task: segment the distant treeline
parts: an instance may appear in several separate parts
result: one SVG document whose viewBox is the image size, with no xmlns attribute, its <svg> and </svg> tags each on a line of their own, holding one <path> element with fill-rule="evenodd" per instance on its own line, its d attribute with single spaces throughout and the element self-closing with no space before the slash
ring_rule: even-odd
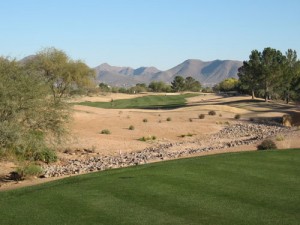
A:
<svg viewBox="0 0 300 225">
<path fill-rule="evenodd" d="M 229 78 L 214 86 L 213 88 L 215 92 L 222 92 L 237 91 L 235 92 L 250 94 L 252 98 L 259 97 L 264 98 L 266 102 L 270 99 L 277 100 L 283 100 L 289 104 L 290 100 L 299 101 L 300 99 L 300 62 L 297 58 L 296 50 L 288 49 L 284 55 L 278 50 L 271 48 L 266 48 L 261 52 L 254 50 L 250 53 L 249 60 L 243 62 L 243 66 L 238 69 L 238 75 L 239 79 Z"/>
<path fill-rule="evenodd" d="M 202 90 L 202 87 L 200 82 L 196 80 L 192 77 L 188 77 L 184 78 L 181 76 L 176 76 L 172 82 L 171 81 L 171 85 L 166 83 L 162 81 L 153 81 L 148 85 L 144 83 L 139 83 L 134 86 L 129 88 L 121 87 L 111 87 L 108 85 L 104 83 L 100 83 L 99 86 L 99 90 L 102 92 L 123 93 L 127 93 L 131 94 L 145 92 L 178 92 L 187 91 L 198 92 Z"/>
</svg>

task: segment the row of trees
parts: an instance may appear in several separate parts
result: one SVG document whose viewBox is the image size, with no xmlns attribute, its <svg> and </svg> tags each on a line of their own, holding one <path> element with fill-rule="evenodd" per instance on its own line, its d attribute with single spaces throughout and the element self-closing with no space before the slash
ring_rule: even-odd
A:
<svg viewBox="0 0 300 225">
<path fill-rule="evenodd" d="M 170 85 L 162 81 L 152 81 L 148 86 L 144 83 L 140 83 L 136 84 L 136 86 L 128 88 L 128 89 L 122 87 L 120 88 L 114 87 L 110 87 L 106 84 L 104 83 L 100 83 L 99 85 L 100 91 L 105 92 L 109 92 L 130 93 L 137 93 L 149 91 L 154 92 L 174 92 L 191 91 L 198 92 L 202 89 L 200 82 L 196 80 L 192 77 L 188 77 L 184 78 L 181 76 L 176 76 Z"/>
<path fill-rule="evenodd" d="M 23 156 L 27 159 L 43 159 L 51 151 L 48 144 L 50 139 L 57 140 L 66 132 L 65 125 L 69 118 L 69 108 L 67 103 L 63 99 L 71 90 L 92 84 L 94 73 L 88 66 L 81 61 L 72 60 L 67 54 L 60 50 L 53 48 L 47 48 L 37 53 L 35 56 L 20 62 L 10 58 L 0 57 L 0 154 L 13 153 Z"/>
<path fill-rule="evenodd" d="M 264 97 L 266 101 L 271 98 L 284 99 L 288 104 L 291 98 L 295 100 L 300 98 L 300 62 L 297 58 L 297 54 L 295 50 L 290 49 L 284 54 L 278 50 L 271 48 L 265 48 L 261 53 L 257 50 L 253 50 L 249 56 L 249 60 L 243 62 L 243 66 L 239 68 L 238 75 L 241 89 L 247 91 L 254 98 L 255 96 Z"/>
</svg>

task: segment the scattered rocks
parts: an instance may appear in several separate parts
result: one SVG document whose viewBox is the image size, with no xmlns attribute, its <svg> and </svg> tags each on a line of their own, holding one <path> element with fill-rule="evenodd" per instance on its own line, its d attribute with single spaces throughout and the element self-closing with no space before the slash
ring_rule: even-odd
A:
<svg viewBox="0 0 300 225">
<path fill-rule="evenodd" d="M 116 156 L 103 156 L 99 155 L 91 157 L 87 159 L 82 158 L 78 159 L 67 160 L 63 165 L 46 165 L 43 167 L 44 171 L 43 177 L 56 177 L 66 175 L 86 173 L 96 171 L 100 171 L 115 168 L 125 167 L 143 164 L 150 162 L 176 158 L 219 149 L 224 149 L 230 147 L 253 144 L 265 138 L 273 136 L 277 134 L 289 131 L 290 129 L 277 124 L 265 124 L 237 123 L 224 128 L 219 132 L 209 137 L 210 141 L 208 145 L 197 148 L 192 148 L 176 151 L 170 151 L 171 148 L 175 146 L 180 146 L 184 143 L 179 142 L 177 143 L 170 143 L 162 144 L 156 147 L 149 147 L 141 151 L 120 154 Z M 65 154 L 87 154 L 92 152 L 88 150 L 76 151 L 75 152 L 68 150 Z"/>
</svg>

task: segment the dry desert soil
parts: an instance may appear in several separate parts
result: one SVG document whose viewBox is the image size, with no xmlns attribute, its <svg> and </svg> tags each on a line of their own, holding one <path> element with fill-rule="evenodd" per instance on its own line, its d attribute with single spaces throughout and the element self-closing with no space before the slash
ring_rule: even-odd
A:
<svg viewBox="0 0 300 225">
<path fill-rule="evenodd" d="M 70 133 L 64 143 L 57 147 L 60 159 L 80 158 L 90 156 L 75 153 L 84 151 L 84 149 L 92 151 L 91 155 L 95 154 L 108 155 L 114 155 L 126 152 L 140 151 L 150 146 L 155 146 L 166 143 L 180 143 L 180 145 L 175 145 L 169 151 L 175 151 L 179 149 L 186 149 L 210 144 L 210 135 L 216 133 L 229 124 L 233 124 L 243 122 L 249 122 L 250 118 L 279 118 L 283 115 L 290 112 L 295 113 L 299 113 L 299 106 L 274 103 L 255 102 L 251 101 L 249 96 L 230 97 L 226 97 L 213 94 L 203 94 L 188 99 L 188 106 L 170 110 L 151 110 L 129 109 L 105 109 L 78 105 L 74 104 L 73 109 L 72 120 L 69 125 Z M 131 95 L 125 94 L 107 94 L 94 97 L 85 97 L 75 98 L 69 101 L 74 103 L 86 101 L 95 102 L 108 102 L 112 100 L 134 98 L 146 95 L 142 94 Z M 293 135 L 286 134 L 282 140 L 277 140 L 273 137 L 276 143 L 279 148 L 300 148 L 300 131 L 295 128 Z M 57 178 L 33 178 L 20 182 L 8 182 L 0 181 L 0 190 L 4 190 L 50 181 Z M 235 147 L 200 153 L 196 155 L 214 154 L 224 152 L 252 150 L 256 150 L 256 144 Z M 0 177 L 4 177 L 16 168 L 17 164 L 7 161 L 2 161 L 0 164 Z M 155 136 L 157 140 L 146 142 L 137 140 L 144 136 Z M 111 134 L 107 135 L 100 132 L 104 129 L 109 129 Z M 211 116 L 207 115 L 210 110 L 216 111 L 216 116 Z M 238 120 L 234 119 L 236 114 L 240 114 L 242 118 Z M 205 114 L 205 119 L 198 118 L 199 114 Z M 134 130 L 128 129 L 130 125 L 134 126 Z M 75 154 L 65 154 L 66 150 Z M 192 134 L 191 138 L 190 136 L 181 137 L 187 134 Z M 142 122 L 145 118 L 149 122 Z M 171 121 L 166 120 L 171 117 Z"/>
</svg>

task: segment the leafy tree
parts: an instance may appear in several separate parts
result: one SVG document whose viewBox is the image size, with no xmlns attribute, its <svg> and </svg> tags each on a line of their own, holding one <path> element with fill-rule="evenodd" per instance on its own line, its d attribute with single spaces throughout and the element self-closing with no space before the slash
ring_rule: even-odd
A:
<svg viewBox="0 0 300 225">
<path fill-rule="evenodd" d="M 233 78 L 228 78 L 219 83 L 218 87 L 220 91 L 226 92 L 231 91 L 236 91 L 238 87 L 239 81 L 237 79 Z"/>
<path fill-rule="evenodd" d="M 201 90 L 201 86 L 200 82 L 196 80 L 192 77 L 188 76 L 190 77 L 186 77 L 185 80 L 185 90 L 190 91 L 199 92 Z"/>
<path fill-rule="evenodd" d="M 240 79 L 241 87 L 251 92 L 254 99 L 254 92 L 262 93 L 262 95 L 266 101 L 272 96 L 282 96 L 288 104 L 291 94 L 295 88 L 294 83 L 297 79 L 297 56 L 295 51 L 289 49 L 285 56 L 278 50 L 271 48 L 265 48 L 261 53 L 256 50 L 252 51 L 249 57 L 249 61 L 245 61 L 238 71 L 238 75 Z"/>
<path fill-rule="evenodd" d="M 284 98 L 287 104 L 289 104 L 290 98 L 291 93 L 293 92 L 292 88 L 293 82 L 294 84 L 296 80 L 299 73 L 297 62 L 297 53 L 291 49 L 288 49 L 287 53 L 286 51 L 285 60 L 283 66 L 283 76 L 282 87 L 284 94 Z"/>
<path fill-rule="evenodd" d="M 185 88 L 185 79 L 181 76 L 175 76 L 174 80 L 171 83 L 172 90 L 175 92 L 179 92 L 184 90 Z"/>
<path fill-rule="evenodd" d="M 104 83 L 100 83 L 99 86 L 100 91 L 103 92 L 109 92 L 110 91 L 110 87 L 106 84 Z"/>
<path fill-rule="evenodd" d="M 135 93 L 139 93 L 148 91 L 147 85 L 144 83 L 138 83 L 134 88 L 133 86 Z"/>
<path fill-rule="evenodd" d="M 33 71 L 37 71 L 45 80 L 48 84 L 51 90 L 54 101 L 57 102 L 61 100 L 63 96 L 69 93 L 72 88 L 79 88 L 85 86 L 91 85 L 95 75 L 95 71 L 89 68 L 86 64 L 79 60 L 74 60 L 70 59 L 68 55 L 64 52 L 55 48 L 46 48 L 35 54 L 37 55 L 27 62 L 26 63 L 28 68 Z"/>
<path fill-rule="evenodd" d="M 151 91 L 156 92 L 169 92 L 169 89 L 168 84 L 167 86 L 164 82 L 160 81 L 152 81 L 149 85 L 148 87 Z"/>
<path fill-rule="evenodd" d="M 238 69 L 238 76 L 241 84 L 241 88 L 246 90 L 250 92 L 253 100 L 255 97 L 255 92 L 257 92 L 261 87 L 260 83 L 261 75 L 261 54 L 258 50 L 253 50 L 250 55 L 249 57 L 249 61 L 245 61 L 243 62 L 243 66 Z"/>
<path fill-rule="evenodd" d="M 68 120 L 69 111 L 67 109 L 67 105 L 62 103 L 56 104 L 49 97 L 50 89 L 43 78 L 38 74 L 21 65 L 17 61 L 4 58 L 0 58 L 0 150 L 4 154 L 8 152 L 14 152 L 22 155 L 29 159 L 35 158 L 37 152 L 47 150 L 47 141 L 51 137 L 61 137 L 65 132 L 65 124 Z"/>
<path fill-rule="evenodd" d="M 261 75 L 264 92 L 265 101 L 267 101 L 270 97 L 274 90 L 279 80 L 282 75 L 282 66 L 284 59 L 284 58 L 281 52 L 275 49 L 269 48 L 269 47 L 264 49 L 261 55 Z"/>
</svg>

